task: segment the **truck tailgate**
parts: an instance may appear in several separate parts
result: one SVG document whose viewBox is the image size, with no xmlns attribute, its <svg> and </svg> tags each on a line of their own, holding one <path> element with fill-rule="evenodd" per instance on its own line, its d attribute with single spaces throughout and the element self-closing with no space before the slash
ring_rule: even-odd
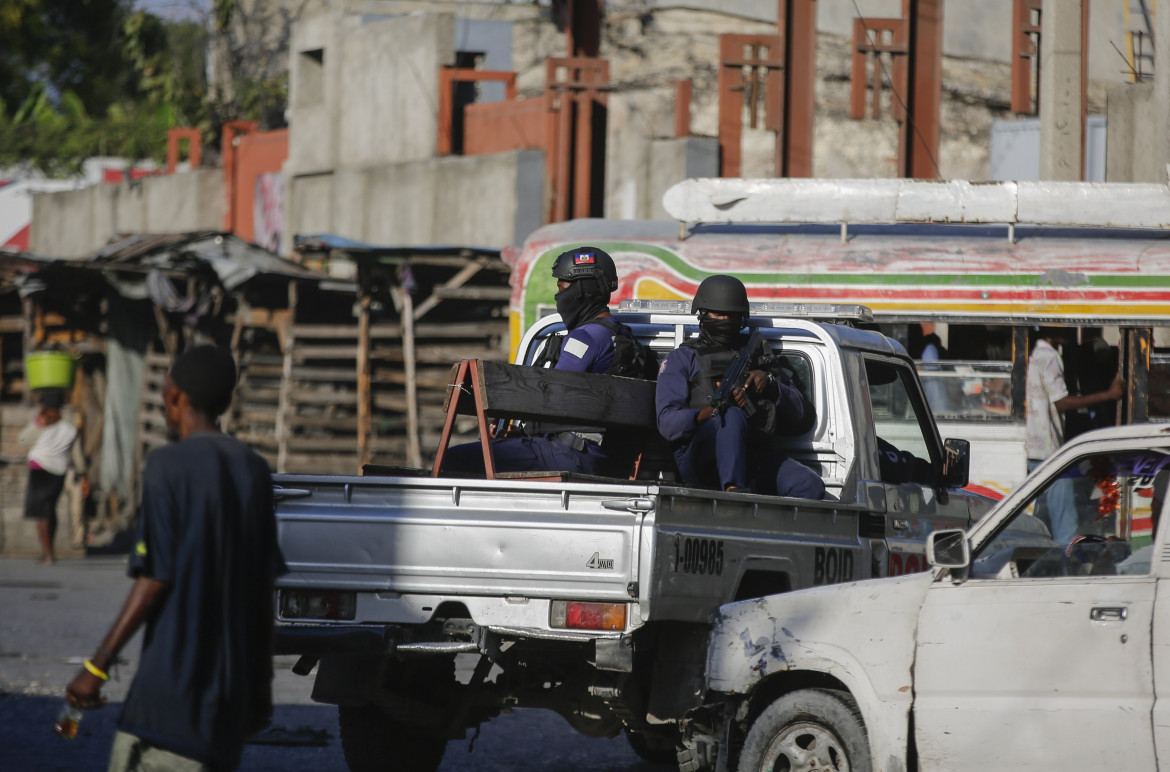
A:
<svg viewBox="0 0 1170 772">
<path fill-rule="evenodd" d="M 290 571 L 277 582 L 279 586 L 454 596 L 469 595 L 629 600 L 629 586 L 638 578 L 638 545 L 643 516 L 625 503 L 649 496 L 646 486 L 524 481 L 378 477 L 336 477 L 286 475 L 276 476 L 279 542 Z"/>
</svg>

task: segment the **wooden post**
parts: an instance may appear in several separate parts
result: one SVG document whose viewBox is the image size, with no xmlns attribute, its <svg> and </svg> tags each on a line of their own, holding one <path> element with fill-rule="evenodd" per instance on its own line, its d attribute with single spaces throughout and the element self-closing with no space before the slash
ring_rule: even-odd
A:
<svg viewBox="0 0 1170 772">
<path fill-rule="evenodd" d="M 277 473 L 284 473 L 287 469 L 289 434 L 289 421 L 291 408 L 291 395 L 293 387 L 292 369 L 295 344 L 295 325 L 298 290 L 296 281 L 289 281 L 288 296 L 289 313 L 285 321 L 286 331 L 282 338 L 283 347 L 282 375 L 279 393 L 275 425 L 275 432 L 278 446 L 277 457 Z"/>
<path fill-rule="evenodd" d="M 413 300 L 409 291 L 400 285 L 399 290 L 401 294 L 401 312 L 403 336 L 403 350 L 405 374 L 405 390 L 407 413 L 406 419 L 407 435 L 407 464 L 418 469 L 422 466 L 419 430 L 419 412 L 414 324 Z"/>
<path fill-rule="evenodd" d="M 362 468 L 370 459 L 370 444 L 372 429 L 372 404 L 370 364 L 370 314 L 371 298 L 364 287 L 360 287 L 356 365 L 357 369 L 357 414 L 358 418 L 357 441 L 357 473 L 360 474 Z"/>
<path fill-rule="evenodd" d="M 240 346 L 245 320 L 251 316 L 251 309 L 242 292 L 236 295 L 236 309 L 230 346 L 230 350 L 237 367 L 237 378 L 236 387 L 233 391 L 232 404 L 224 420 L 226 430 L 230 435 L 237 430 L 238 420 L 238 403 L 241 388 L 244 378 L 244 367 L 241 357 Z"/>
<path fill-rule="evenodd" d="M 23 312 L 23 357 L 27 360 L 28 355 L 35 350 L 36 343 L 34 331 L 35 319 L 35 302 L 31 297 L 27 297 L 22 300 Z M 27 372 L 24 373 L 23 403 L 29 406 L 32 402 Z"/>
<path fill-rule="evenodd" d="M 1018 325 L 1012 328 L 1012 345 L 1011 414 L 1014 420 L 1023 420 L 1026 416 L 1026 375 L 1028 359 L 1030 355 L 1028 344 L 1028 326 Z"/>
</svg>

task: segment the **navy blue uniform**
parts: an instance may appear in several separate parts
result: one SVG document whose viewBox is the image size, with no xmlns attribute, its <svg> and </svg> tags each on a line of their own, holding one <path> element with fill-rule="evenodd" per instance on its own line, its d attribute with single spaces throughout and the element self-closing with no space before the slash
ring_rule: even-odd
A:
<svg viewBox="0 0 1170 772">
<path fill-rule="evenodd" d="M 552 470 L 598 475 L 607 459 L 596 438 L 584 439 L 580 434 L 565 431 L 543 436 L 530 436 L 495 439 L 491 441 L 493 461 L 497 472 L 510 472 Z M 565 337 L 555 369 L 579 372 L 605 373 L 612 363 L 614 352 L 614 333 L 603 325 L 591 320 L 580 325 Z M 442 472 L 449 474 L 485 474 L 481 444 L 476 442 L 450 447 L 446 455 Z"/>
<path fill-rule="evenodd" d="M 702 406 L 692 406 L 692 389 L 700 378 L 699 355 L 694 349 L 684 346 L 672 352 L 660 366 L 656 390 L 657 421 L 659 432 L 675 445 L 674 456 L 680 475 L 686 484 L 723 488 L 735 486 L 760 493 L 814 499 L 822 498 L 825 489 L 823 481 L 815 472 L 796 461 L 773 451 L 766 451 L 761 433 L 752 427 L 745 412 L 735 405 L 701 424 L 695 422 Z M 775 404 L 778 424 L 797 424 L 803 420 L 807 407 L 803 397 L 782 373 L 777 375 Z"/>
</svg>

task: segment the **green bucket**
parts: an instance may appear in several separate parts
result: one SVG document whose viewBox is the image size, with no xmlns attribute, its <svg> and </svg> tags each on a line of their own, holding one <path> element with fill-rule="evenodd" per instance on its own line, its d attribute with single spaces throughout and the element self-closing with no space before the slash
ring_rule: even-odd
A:
<svg viewBox="0 0 1170 772">
<path fill-rule="evenodd" d="M 43 389 L 70 389 L 73 384 L 76 361 L 73 356 L 66 352 L 33 352 L 25 358 L 25 366 L 27 386 L 30 390 Z"/>
</svg>

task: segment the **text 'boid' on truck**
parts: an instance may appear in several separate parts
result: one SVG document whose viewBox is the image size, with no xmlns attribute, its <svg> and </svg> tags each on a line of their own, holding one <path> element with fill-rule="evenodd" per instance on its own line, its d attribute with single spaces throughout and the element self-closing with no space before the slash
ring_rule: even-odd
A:
<svg viewBox="0 0 1170 772">
<path fill-rule="evenodd" d="M 827 492 L 821 501 L 687 487 L 676 481 L 670 448 L 654 430 L 654 382 L 531 367 L 563 324 L 556 315 L 541 318 L 523 337 L 515 365 L 475 361 L 459 364 L 447 411 L 475 415 L 482 430 L 503 417 L 565 422 L 565 404 L 593 404 L 595 424 L 621 433 L 634 461 L 626 477 L 597 477 L 545 472 L 452 477 L 426 472 L 354 477 L 285 475 L 276 477 L 280 544 L 290 570 L 278 583 L 278 652 L 302 655 L 294 670 L 305 676 L 316 666 L 313 699 L 339 706 L 342 745 L 351 770 L 435 770 L 447 743 L 511 707 L 555 710 L 583 735 L 606 738 L 624 731 L 635 751 L 648 760 L 698 764 L 696 748 L 679 745 L 678 721 L 701 703 L 710 615 L 720 604 L 808 587 L 926 570 L 924 543 L 930 531 L 973 525 L 992 503 L 967 491 L 967 448 L 963 440 L 941 441 L 912 362 L 898 343 L 864 327 L 869 317 L 865 307 L 753 304 L 748 327 L 763 336 L 775 362 L 816 410 L 797 435 L 780 428 L 767 441 L 821 476 Z M 661 359 L 700 332 L 687 302 L 626 300 L 614 315 Z M 548 403 L 550 393 L 561 395 L 559 411 Z"/>
</svg>

